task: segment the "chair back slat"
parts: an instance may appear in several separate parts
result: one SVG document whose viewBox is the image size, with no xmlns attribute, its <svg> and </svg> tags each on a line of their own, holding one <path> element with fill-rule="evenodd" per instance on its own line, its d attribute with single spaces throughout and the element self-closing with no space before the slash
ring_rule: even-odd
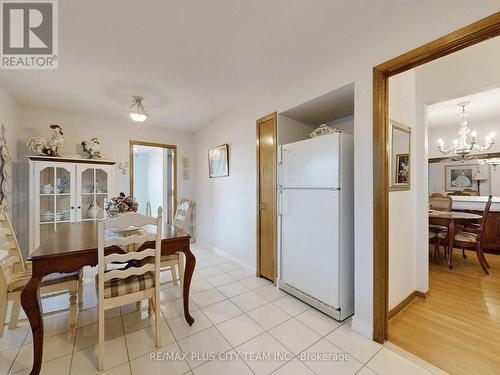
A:
<svg viewBox="0 0 500 375">
<path fill-rule="evenodd" d="M 0 209 L 0 274 L 1 272 L 0 281 L 1 284 L 8 284 L 13 276 L 17 273 L 25 270 L 25 266 L 24 262 L 15 233 L 6 211 Z"/>
<path fill-rule="evenodd" d="M 132 251 L 125 254 L 114 253 L 109 255 L 105 256 L 105 261 L 106 265 L 114 262 L 119 263 L 124 263 L 128 262 L 132 260 L 136 260 L 137 261 L 142 260 L 148 257 L 155 257 L 156 249 L 146 249 L 148 250 L 143 250 L 139 252 Z"/>
<path fill-rule="evenodd" d="M 130 227 L 143 227 L 147 225 L 156 225 L 157 223 L 156 218 L 150 216 L 146 216 L 136 212 L 130 212 L 114 218 L 104 221 L 104 229 L 126 229 Z"/>
<path fill-rule="evenodd" d="M 145 216 L 139 213 L 128 213 L 119 217 L 98 222 L 98 285 L 99 301 L 104 295 L 104 282 L 114 279 L 123 279 L 135 275 L 139 276 L 149 272 L 154 273 L 155 285 L 160 285 L 160 269 L 162 226 L 162 210 L 159 206 L 157 218 Z M 126 254 L 113 254 L 105 255 L 105 248 L 115 246 L 126 247 Z M 128 262 L 126 267 L 109 270 L 108 272 L 107 267 L 111 262 L 124 262 Z M 136 251 L 145 243 L 155 240 L 155 248 L 149 248 L 142 251 Z M 120 235 L 120 231 L 132 228 L 137 228 L 137 232 L 130 235 Z M 146 258 L 154 258 L 154 262 L 145 263 Z M 155 233 L 152 233 L 150 226 L 155 226 Z"/>
<path fill-rule="evenodd" d="M 483 211 L 482 217 L 480 221 L 480 226 L 479 241 L 483 242 L 482 241 L 484 234 L 485 230 L 485 225 L 488 217 L 492 202 L 492 195 L 489 195 L 488 200 Z"/>
<path fill-rule="evenodd" d="M 177 208 L 175 216 L 173 222 L 173 226 L 178 229 L 185 230 L 192 214 L 192 202 L 186 199 L 182 199 Z"/>
<path fill-rule="evenodd" d="M 117 246 L 122 247 L 135 244 L 141 244 L 148 241 L 154 241 L 156 238 L 156 233 L 146 232 L 141 229 L 133 234 L 128 236 L 124 236 L 116 235 L 105 239 L 105 247 Z"/>
<path fill-rule="evenodd" d="M 129 267 L 124 270 L 120 269 L 115 269 L 105 272 L 103 281 L 107 281 L 113 279 L 123 279 L 133 275 L 142 275 L 148 272 L 155 272 L 155 264 L 148 263 L 138 267 Z"/>
</svg>

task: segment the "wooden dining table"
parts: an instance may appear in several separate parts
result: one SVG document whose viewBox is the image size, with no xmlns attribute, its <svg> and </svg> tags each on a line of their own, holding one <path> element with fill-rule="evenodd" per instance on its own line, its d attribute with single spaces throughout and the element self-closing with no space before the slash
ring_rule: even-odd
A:
<svg viewBox="0 0 500 375">
<path fill-rule="evenodd" d="M 483 217 L 480 215 L 470 213 L 455 211 L 446 211 L 428 210 L 429 224 L 433 225 L 437 225 L 446 226 L 448 229 L 448 247 L 449 251 L 448 260 L 448 266 L 450 269 L 453 267 L 452 260 L 452 252 L 454 244 L 454 240 L 456 232 L 457 224 L 464 224 L 469 223 L 472 221 L 477 221 Z"/>
<path fill-rule="evenodd" d="M 32 263 L 32 277 L 24 288 L 21 294 L 21 303 L 30 323 L 33 337 L 33 365 L 30 375 L 36 375 L 40 374 L 43 356 L 43 342 L 44 338 L 43 315 L 39 295 L 39 286 L 43 277 L 52 273 L 70 273 L 81 269 L 85 266 L 96 266 L 98 258 L 97 249 L 97 223 L 93 221 L 62 224 L 60 228 L 49 237 L 46 242 L 33 252 L 28 258 Z M 189 312 L 189 295 L 190 285 L 196 262 L 195 256 L 190 250 L 190 236 L 168 224 L 164 224 L 162 231 L 161 251 L 163 255 L 170 255 L 176 252 L 183 252 L 186 258 L 183 291 L 183 304 L 185 321 L 190 325 L 194 324 L 194 319 Z M 105 248 L 106 254 L 124 252 L 118 247 Z M 142 245 L 139 250 L 155 245 L 148 242 Z M 143 229 L 155 231 L 154 225 Z"/>
</svg>

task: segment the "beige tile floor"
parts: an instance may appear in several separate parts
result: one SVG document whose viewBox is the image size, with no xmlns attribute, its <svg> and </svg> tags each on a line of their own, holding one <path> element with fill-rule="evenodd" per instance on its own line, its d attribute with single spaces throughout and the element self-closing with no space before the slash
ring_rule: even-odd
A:
<svg viewBox="0 0 500 375">
<path fill-rule="evenodd" d="M 166 285 L 162 290 L 162 348 L 157 351 L 154 345 L 154 319 L 148 317 L 146 303 L 139 312 L 131 305 L 108 311 L 106 318 L 105 374 L 127 375 L 184 374 L 202 375 L 207 374 L 387 374 L 427 374 L 439 372 L 421 361 L 413 360 L 355 333 L 350 326 L 350 322 L 339 323 L 278 289 L 265 280 L 254 277 L 252 273 L 227 259 L 197 245 L 192 246 L 198 260 L 191 288 L 191 312 L 196 320 L 191 328 L 186 324 L 182 315 L 181 291 L 178 286 Z M 88 268 L 85 273 L 84 310 L 79 315 L 77 334 L 68 332 L 68 312 L 45 318 L 44 360 L 42 375 L 85 375 L 96 374 L 97 351 L 96 298 L 93 279 L 96 270 Z M 27 323 L 21 323 L 16 330 L 5 330 L 4 337 L 0 339 L 0 374 L 29 374 L 32 362 L 31 332 Z M 43 301 L 46 310 L 64 308 L 68 303 L 68 296 L 62 295 Z M 151 360 L 151 352 L 168 353 L 176 358 Z M 317 356 L 322 353 L 344 360 L 317 360 Z M 209 353 L 223 353 L 225 357 L 219 356 L 209 357 Z M 200 353 L 199 357 L 192 357 L 190 353 Z"/>
</svg>

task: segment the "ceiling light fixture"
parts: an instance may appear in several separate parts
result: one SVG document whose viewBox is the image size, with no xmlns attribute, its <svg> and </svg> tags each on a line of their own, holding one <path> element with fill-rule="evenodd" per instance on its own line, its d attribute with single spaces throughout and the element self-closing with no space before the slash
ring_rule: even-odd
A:
<svg viewBox="0 0 500 375">
<path fill-rule="evenodd" d="M 142 104 L 142 101 L 145 99 L 141 96 L 133 96 L 133 103 L 129 109 L 128 112 L 129 117 L 135 122 L 137 123 L 141 123 L 145 121 L 149 116 Z"/>
<path fill-rule="evenodd" d="M 484 145 L 477 144 L 477 133 L 468 127 L 467 114 L 470 112 L 465 110 L 465 107 L 471 103 L 467 101 L 458 103 L 458 105 L 461 109 L 458 115 L 459 119 L 459 128 L 458 132 L 459 138 L 454 140 L 452 146 L 446 148 L 443 139 L 438 139 L 438 148 L 441 153 L 445 155 L 454 152 L 459 159 L 463 160 L 473 151 L 483 152 L 491 148 L 494 142 L 495 133 L 493 132 L 486 136 Z"/>
</svg>

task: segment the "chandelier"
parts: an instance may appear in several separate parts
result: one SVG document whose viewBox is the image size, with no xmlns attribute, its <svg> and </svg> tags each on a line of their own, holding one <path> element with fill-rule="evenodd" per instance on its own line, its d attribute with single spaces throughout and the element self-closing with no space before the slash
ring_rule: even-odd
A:
<svg viewBox="0 0 500 375">
<path fill-rule="evenodd" d="M 129 109 L 128 112 L 129 117 L 135 122 L 137 123 L 141 123 L 145 121 L 149 116 L 142 104 L 142 101 L 145 99 L 141 96 L 133 96 L 133 103 Z"/>
<path fill-rule="evenodd" d="M 469 102 L 462 102 L 457 104 L 461 109 L 458 114 L 459 120 L 459 128 L 458 132 L 459 138 L 454 140 L 453 143 L 450 147 L 445 147 L 445 142 L 441 139 L 438 140 L 438 148 L 441 153 L 445 155 L 454 152 L 457 157 L 463 160 L 473 151 L 483 152 L 491 148 L 494 142 L 495 133 L 493 131 L 485 137 L 484 146 L 477 143 L 477 133 L 468 127 L 467 115 L 470 111 L 466 111 L 465 107 L 471 103 Z"/>
</svg>

